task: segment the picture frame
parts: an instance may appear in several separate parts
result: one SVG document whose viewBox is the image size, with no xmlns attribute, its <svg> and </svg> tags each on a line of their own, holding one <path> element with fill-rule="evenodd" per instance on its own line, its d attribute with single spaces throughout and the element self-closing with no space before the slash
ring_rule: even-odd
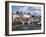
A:
<svg viewBox="0 0 46 37">
<path fill-rule="evenodd" d="M 26 35 L 39 34 L 45 34 L 45 3 L 41 3 L 33 2 L 27 2 L 13 1 L 6 1 L 5 4 L 5 35 L 8 36 L 14 36 L 18 35 L 16 36 L 21 35 Z M 35 22 L 35 23 L 34 24 L 34 22 Z"/>
</svg>

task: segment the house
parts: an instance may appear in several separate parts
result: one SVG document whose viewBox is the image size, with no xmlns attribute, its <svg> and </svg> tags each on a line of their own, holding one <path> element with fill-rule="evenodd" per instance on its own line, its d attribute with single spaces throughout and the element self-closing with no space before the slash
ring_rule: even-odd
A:
<svg viewBox="0 0 46 37">
<path fill-rule="evenodd" d="M 23 13 L 23 18 L 28 18 L 32 17 L 32 15 L 24 14 Z"/>
</svg>

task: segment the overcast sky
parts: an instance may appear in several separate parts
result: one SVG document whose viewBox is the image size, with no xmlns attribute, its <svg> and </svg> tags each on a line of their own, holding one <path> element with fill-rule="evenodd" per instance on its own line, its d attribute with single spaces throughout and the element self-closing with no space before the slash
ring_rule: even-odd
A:
<svg viewBox="0 0 46 37">
<path fill-rule="evenodd" d="M 24 12 L 28 12 L 32 14 L 35 13 L 39 13 L 40 15 L 41 11 L 41 7 L 29 6 L 12 6 L 12 12 L 15 13 L 16 13 L 16 11 L 22 12 L 20 11 Z"/>
</svg>

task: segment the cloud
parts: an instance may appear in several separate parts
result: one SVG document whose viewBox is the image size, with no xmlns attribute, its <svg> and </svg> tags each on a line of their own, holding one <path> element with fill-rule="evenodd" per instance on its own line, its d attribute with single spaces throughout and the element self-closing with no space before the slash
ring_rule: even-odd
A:
<svg viewBox="0 0 46 37">
<path fill-rule="evenodd" d="M 30 6 L 13 6 L 13 10 L 12 8 L 13 12 L 16 12 L 18 10 L 19 11 L 26 12 L 30 12 L 31 14 L 35 13 L 39 13 L 40 15 L 41 11 L 41 8 L 40 7 Z"/>
<path fill-rule="evenodd" d="M 20 11 L 27 12 L 25 11 L 29 8 L 27 7 L 23 7 L 18 10 Z"/>
</svg>

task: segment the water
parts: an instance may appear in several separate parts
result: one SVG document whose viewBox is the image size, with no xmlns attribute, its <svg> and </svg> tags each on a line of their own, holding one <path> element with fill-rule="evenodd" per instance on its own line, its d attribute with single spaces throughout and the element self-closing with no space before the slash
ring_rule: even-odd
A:
<svg viewBox="0 0 46 37">
<path fill-rule="evenodd" d="M 24 24 L 23 26 L 23 24 L 20 26 L 14 26 L 12 27 L 12 31 L 16 31 L 23 30 L 37 30 L 41 29 L 41 24 L 38 24 L 38 22 L 32 22 L 34 23 L 30 23 L 30 25 L 28 24 Z"/>
</svg>

